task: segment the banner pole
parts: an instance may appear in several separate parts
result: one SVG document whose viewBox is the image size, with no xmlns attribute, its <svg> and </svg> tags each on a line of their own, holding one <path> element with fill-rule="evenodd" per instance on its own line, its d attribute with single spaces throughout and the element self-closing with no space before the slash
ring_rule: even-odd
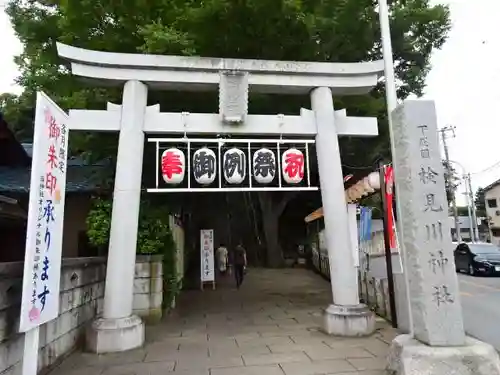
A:
<svg viewBox="0 0 500 375">
<path fill-rule="evenodd" d="M 38 360 L 39 338 L 39 326 L 37 326 L 25 332 L 24 337 L 24 349 L 22 363 L 22 375 L 37 375 Z"/>
</svg>

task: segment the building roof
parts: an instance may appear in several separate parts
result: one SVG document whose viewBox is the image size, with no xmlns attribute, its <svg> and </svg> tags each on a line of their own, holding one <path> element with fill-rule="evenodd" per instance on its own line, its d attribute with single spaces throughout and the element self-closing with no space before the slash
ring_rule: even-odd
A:
<svg viewBox="0 0 500 375">
<path fill-rule="evenodd" d="M 500 185 L 500 179 L 497 180 L 483 189 L 485 192 L 492 189 L 493 188 L 499 185 Z"/>
<path fill-rule="evenodd" d="M 99 172 L 104 169 L 100 166 L 88 166 L 68 165 L 67 170 L 66 193 L 92 192 L 95 191 L 99 188 Z M 0 193 L 28 193 L 30 188 L 30 182 L 31 168 L 14 168 L 0 167 Z"/>
<path fill-rule="evenodd" d="M 33 147 L 32 143 L 19 143 L 3 118 L 0 112 L 0 193 L 28 193 L 30 189 L 31 161 Z M 83 192 L 92 192 L 98 190 L 101 179 L 100 173 L 107 164 L 106 161 L 96 164 L 88 164 L 85 160 L 78 158 L 72 158 L 67 161 L 66 192 L 72 193 Z"/>
<path fill-rule="evenodd" d="M 0 111 L 0 167 L 4 166 L 15 167 L 26 167 L 31 164 L 31 160 L 25 149 L 22 146 L 16 139 L 13 132 L 9 128 L 8 124 L 4 119 L 2 114 Z"/>
</svg>

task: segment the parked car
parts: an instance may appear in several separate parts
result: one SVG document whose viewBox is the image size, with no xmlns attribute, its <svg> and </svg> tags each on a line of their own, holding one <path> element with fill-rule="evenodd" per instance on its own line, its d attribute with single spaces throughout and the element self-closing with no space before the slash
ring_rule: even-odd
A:
<svg viewBox="0 0 500 375">
<path fill-rule="evenodd" d="M 454 253 L 455 264 L 457 272 L 464 271 L 471 275 L 482 274 L 489 275 L 500 274 L 500 248 L 494 244 L 488 243 L 461 243 L 456 246 Z"/>
</svg>

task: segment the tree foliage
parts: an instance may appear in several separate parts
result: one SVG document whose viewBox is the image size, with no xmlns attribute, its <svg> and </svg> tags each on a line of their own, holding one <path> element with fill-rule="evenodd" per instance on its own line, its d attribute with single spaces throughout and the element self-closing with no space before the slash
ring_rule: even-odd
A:
<svg viewBox="0 0 500 375">
<path fill-rule="evenodd" d="M 24 48 L 23 53 L 15 59 L 21 71 L 18 83 L 25 88 L 22 99 L 34 106 L 34 91 L 43 90 L 65 108 L 103 109 L 107 101 L 120 103 L 121 89 L 87 86 L 71 75 L 67 67 L 57 56 L 55 41 L 89 49 L 117 52 L 167 54 L 262 59 L 343 62 L 371 61 L 381 58 L 381 44 L 376 0 L 92 0 L 9 0 L 6 10 Z M 430 5 L 428 0 L 394 0 L 390 2 L 392 34 L 396 76 L 398 80 L 398 95 L 402 100 L 411 94 L 422 95 L 425 79 L 430 67 L 429 60 L 433 49 L 442 47 L 450 26 L 449 9 L 442 5 Z M 341 141 L 342 160 L 346 164 L 356 166 L 372 165 L 375 158 L 383 157 L 389 160 L 390 156 L 383 83 L 380 83 L 369 95 L 335 98 L 335 107 L 347 109 L 350 115 L 378 117 L 380 136 L 372 139 L 346 138 Z M 161 92 L 152 91 L 149 95 L 149 103 L 159 103 L 163 111 L 217 112 L 217 93 L 205 94 Z M 287 97 L 283 96 L 251 95 L 250 100 L 250 111 L 254 113 L 298 113 L 300 107 L 310 107 L 308 96 Z M 116 137 L 96 133 L 71 135 L 70 146 L 73 152 L 86 152 L 95 158 L 116 155 Z"/>
<path fill-rule="evenodd" d="M 19 96 L 9 93 L 0 94 L 0 111 L 8 122 L 11 129 L 18 140 L 22 141 L 27 140 L 31 140 L 33 135 L 33 130 L 34 108 L 30 101 L 23 96 Z"/>
<path fill-rule="evenodd" d="M 139 225 L 137 245 L 137 254 L 154 254 L 163 253 L 164 249 L 175 250 L 172 234 L 168 224 L 169 220 L 169 210 L 163 206 L 152 206 L 148 200 L 142 200 L 139 221 Z M 112 201 L 101 198 L 94 198 L 92 201 L 92 207 L 87 218 L 87 234 L 92 245 L 98 247 L 107 247 L 111 225 L 111 219 Z"/>
<path fill-rule="evenodd" d="M 487 216 L 486 212 L 485 191 L 483 188 L 478 188 L 475 194 L 474 201 L 477 213 L 477 217 L 485 217 Z"/>
<path fill-rule="evenodd" d="M 163 205 L 154 205 L 147 199 L 141 200 L 141 208 L 140 212 L 137 245 L 137 254 L 157 254 L 163 256 L 163 272 L 165 296 L 164 301 L 165 307 L 169 307 L 174 302 L 179 290 L 179 285 L 177 265 L 176 245 L 174 241 L 171 229 L 169 226 L 169 209 Z M 92 200 L 92 206 L 87 218 L 87 233 L 90 243 L 94 246 L 105 251 L 108 247 L 109 235 L 111 227 L 111 221 L 112 201 L 101 197 L 97 197 Z"/>
<path fill-rule="evenodd" d="M 10 0 L 6 10 L 24 47 L 23 53 L 15 59 L 22 73 L 17 82 L 25 88 L 30 99 L 34 100 L 32 93 L 42 88 L 65 108 L 102 108 L 107 101 L 120 102 L 120 90 L 88 87 L 77 81 L 58 57 L 55 46 L 56 41 L 91 49 L 119 52 L 191 55 L 288 60 L 355 62 L 382 58 L 376 0 L 336 0 L 327 2 L 319 0 L 204 0 L 158 0 L 154 1 L 138 0 L 123 1 L 107 0 L 59 1 L 43 0 Z M 412 93 L 420 95 L 423 90 L 432 50 L 442 45 L 450 25 L 448 9 L 443 5 L 430 6 L 428 0 L 399 0 L 391 2 L 393 46 L 400 99 Z M 369 96 L 339 99 L 339 104 L 358 114 L 386 116 L 381 86 Z M 161 104 L 164 109 L 193 110 L 208 105 L 216 110 L 216 101 L 194 101 L 190 95 L 174 95 L 167 93 L 152 93 L 150 100 Z M 251 98 L 254 109 L 263 113 L 276 113 L 297 112 L 300 104 L 308 105 L 308 99 L 269 99 L 265 96 Z M 375 147 L 384 143 L 382 138 L 371 143 L 376 152 L 387 151 L 387 147 Z M 86 137 L 84 144 L 100 148 L 92 137 Z M 347 158 L 354 162 L 361 156 Z M 382 127 L 381 134 L 386 135 L 387 131 Z"/>
</svg>

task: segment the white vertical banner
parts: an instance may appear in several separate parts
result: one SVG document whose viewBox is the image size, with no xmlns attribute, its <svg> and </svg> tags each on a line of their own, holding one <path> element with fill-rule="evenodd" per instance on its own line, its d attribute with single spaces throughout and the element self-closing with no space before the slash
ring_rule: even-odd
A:
<svg viewBox="0 0 500 375">
<path fill-rule="evenodd" d="M 38 330 L 39 326 L 59 316 L 59 300 L 61 265 L 64 211 L 67 158 L 68 132 L 67 124 L 68 116 L 42 92 L 38 92 L 36 106 L 28 215 L 20 322 L 19 331 L 26 332 L 23 360 L 23 375 L 35 375 L 37 368 L 38 342 L 39 337 Z"/>
<path fill-rule="evenodd" d="M 37 98 L 35 121 L 28 216 L 21 311 L 19 331 L 25 332 L 57 317 L 59 312 L 59 297 L 63 228 L 65 193 L 68 136 L 66 124 L 68 117 L 63 111 L 44 94 L 39 91 Z"/>
<path fill-rule="evenodd" d="M 211 229 L 205 229 L 200 231 L 201 270 L 200 274 L 202 282 L 211 282 L 215 281 L 214 262 L 214 231 Z"/>
</svg>

